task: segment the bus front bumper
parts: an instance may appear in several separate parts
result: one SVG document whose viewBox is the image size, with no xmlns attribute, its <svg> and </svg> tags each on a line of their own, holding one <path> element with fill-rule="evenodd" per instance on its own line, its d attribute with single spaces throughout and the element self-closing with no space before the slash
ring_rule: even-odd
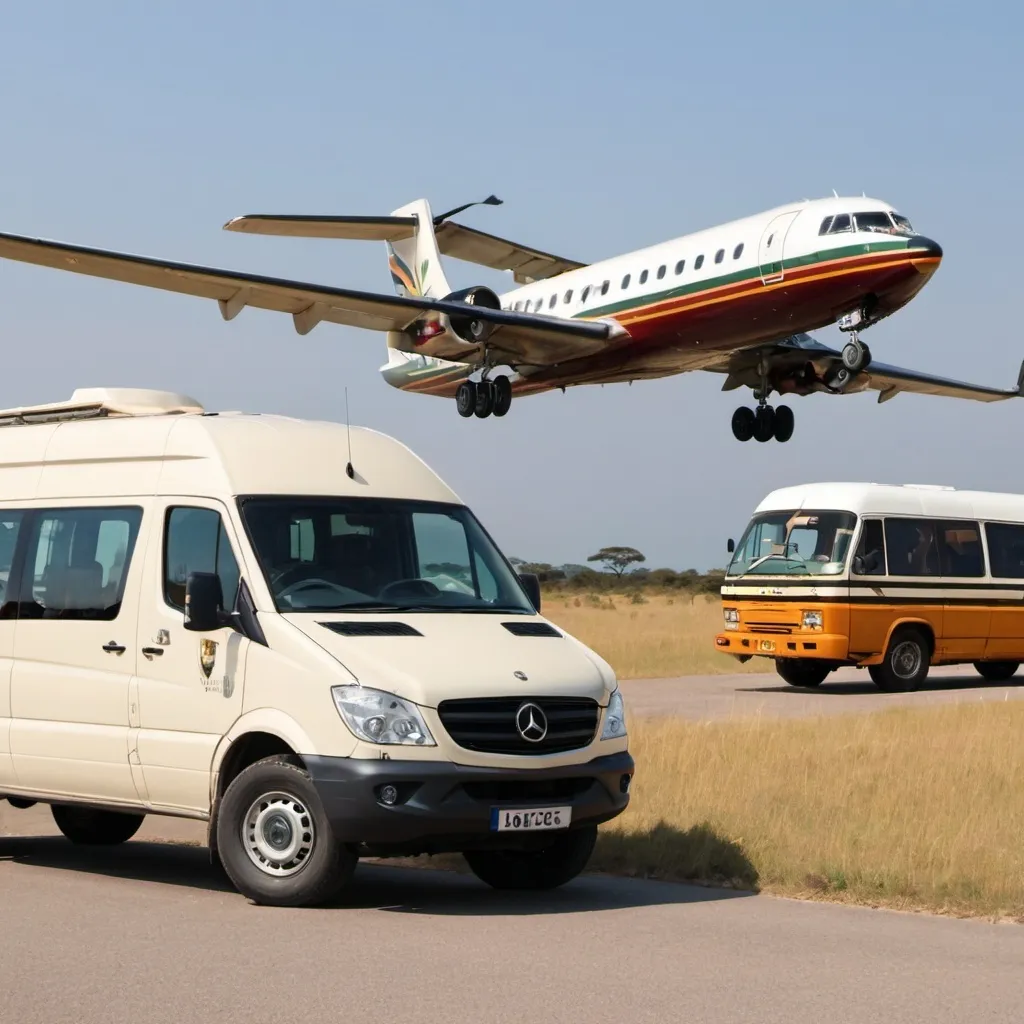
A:
<svg viewBox="0 0 1024 1024">
<path fill-rule="evenodd" d="M 849 639 L 845 635 L 806 631 L 791 634 L 749 632 L 738 630 L 718 633 L 715 638 L 715 649 L 722 653 L 744 658 L 755 656 L 778 658 L 818 659 L 839 662 L 847 661 L 849 657 Z"/>
</svg>

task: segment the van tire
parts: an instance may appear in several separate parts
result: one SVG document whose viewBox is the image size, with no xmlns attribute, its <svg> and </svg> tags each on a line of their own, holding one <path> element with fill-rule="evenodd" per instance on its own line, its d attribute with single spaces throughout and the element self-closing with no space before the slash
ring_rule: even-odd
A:
<svg viewBox="0 0 1024 1024">
<path fill-rule="evenodd" d="M 1006 682 L 1015 675 L 1020 666 L 1020 662 L 1008 661 L 989 661 L 987 662 L 976 662 L 974 666 L 976 670 L 987 682 Z"/>
<path fill-rule="evenodd" d="M 91 807 L 53 804 L 51 808 L 51 813 L 56 824 L 63 835 L 73 843 L 81 845 L 118 845 L 128 841 L 135 835 L 143 823 L 145 815 L 96 809 Z"/>
<path fill-rule="evenodd" d="M 811 688 L 820 686 L 832 671 L 831 666 L 819 661 L 811 660 L 791 659 L 776 659 L 775 665 L 778 675 L 788 684 L 795 687 L 804 687 Z"/>
<path fill-rule="evenodd" d="M 473 873 L 482 881 L 496 889 L 505 890 L 546 890 L 556 888 L 570 881 L 584 870 L 593 852 L 597 836 L 597 826 L 584 826 L 559 836 L 543 849 L 530 851 L 508 850 L 486 850 L 464 851 L 463 856 Z"/>
<path fill-rule="evenodd" d="M 930 665 L 931 645 L 926 634 L 919 629 L 911 627 L 897 629 L 892 635 L 882 663 L 869 666 L 869 674 L 879 690 L 892 693 L 916 691 L 927 677 Z"/>
<path fill-rule="evenodd" d="M 354 851 L 336 838 L 308 772 L 285 755 L 276 755 L 260 760 L 239 773 L 227 787 L 217 813 L 216 837 L 219 857 L 224 870 L 238 891 L 257 905 L 292 907 L 321 905 L 336 897 L 352 878 L 358 858 Z M 243 828 L 260 820 L 274 802 L 282 809 L 275 818 L 281 835 L 291 838 L 300 853 L 290 862 L 279 866 L 283 874 L 275 875 L 276 866 L 266 859 L 260 867 L 261 851 L 270 850 L 266 837 L 275 822 L 273 815 L 263 819 L 262 846 L 252 830 L 250 839 L 243 837 Z M 264 797 L 269 799 L 261 810 Z"/>
</svg>

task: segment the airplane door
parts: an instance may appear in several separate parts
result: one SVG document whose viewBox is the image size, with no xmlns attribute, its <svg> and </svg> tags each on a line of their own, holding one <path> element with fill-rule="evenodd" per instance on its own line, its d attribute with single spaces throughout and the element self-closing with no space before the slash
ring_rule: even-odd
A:
<svg viewBox="0 0 1024 1024">
<path fill-rule="evenodd" d="M 793 222 L 799 216 L 800 210 L 782 213 L 772 219 L 763 232 L 759 245 L 759 262 L 761 278 L 764 285 L 784 280 L 784 245 L 786 236 Z"/>
</svg>

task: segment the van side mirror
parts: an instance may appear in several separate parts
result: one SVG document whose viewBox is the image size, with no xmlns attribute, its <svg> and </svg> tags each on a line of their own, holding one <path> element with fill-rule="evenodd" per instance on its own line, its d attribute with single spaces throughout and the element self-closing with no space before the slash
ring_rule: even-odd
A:
<svg viewBox="0 0 1024 1024">
<path fill-rule="evenodd" d="M 731 554 L 735 551 L 735 542 L 733 538 L 729 538 L 727 542 L 727 552 Z"/>
<path fill-rule="evenodd" d="M 520 573 L 519 578 L 528 596 L 536 611 L 539 613 L 541 608 L 541 591 L 539 578 L 536 574 L 530 573 Z"/>
<path fill-rule="evenodd" d="M 219 577 L 215 573 L 193 572 L 188 575 L 186 583 L 184 625 L 187 630 L 199 632 L 208 632 L 229 624 L 230 618 L 223 611 L 223 596 Z"/>
</svg>

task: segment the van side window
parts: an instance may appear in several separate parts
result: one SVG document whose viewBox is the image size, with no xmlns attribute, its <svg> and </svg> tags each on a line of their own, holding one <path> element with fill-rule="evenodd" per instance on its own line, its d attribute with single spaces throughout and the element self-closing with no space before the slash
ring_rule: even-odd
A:
<svg viewBox="0 0 1024 1024">
<path fill-rule="evenodd" d="M 460 521 L 443 513 L 415 512 L 412 516 L 413 529 L 417 555 L 416 569 L 421 578 L 431 581 L 441 590 L 468 588 L 485 600 L 496 600 L 498 590 L 496 582 L 475 551 L 471 560 L 470 547 L 465 528 Z"/>
<path fill-rule="evenodd" d="M 940 571 L 942 576 L 957 577 L 980 577 L 985 575 L 985 566 L 980 534 L 979 524 L 975 522 L 955 521 L 941 521 L 936 524 L 940 558 Z"/>
<path fill-rule="evenodd" d="M 937 539 L 938 525 L 930 520 L 914 519 L 886 518 L 885 523 L 885 538 L 887 550 L 889 574 L 895 576 L 935 576 L 941 574 Z"/>
<path fill-rule="evenodd" d="M 164 552 L 164 596 L 168 604 L 184 612 L 187 576 L 192 572 L 214 572 L 220 579 L 224 610 L 233 609 L 239 584 L 240 572 L 220 515 L 215 509 L 179 506 L 167 510 Z"/>
<path fill-rule="evenodd" d="M 985 528 L 989 554 L 990 570 L 993 577 L 1007 579 L 1024 579 L 1024 526 L 995 523 L 986 523 Z"/>
<path fill-rule="evenodd" d="M 95 620 L 115 620 L 123 598 L 124 587 L 142 517 L 142 510 L 136 507 L 90 508 L 41 510 L 34 520 L 26 567 L 31 595 L 21 602 L 19 616 L 25 618 Z"/>
<path fill-rule="evenodd" d="M 853 570 L 856 575 L 885 575 L 886 569 L 885 544 L 882 521 L 877 519 L 863 520 L 862 532 L 853 563 Z"/>
<path fill-rule="evenodd" d="M 19 533 L 24 514 L 20 511 L 5 511 L 0 511 L 0 606 L 4 605 L 8 597 L 8 584 Z"/>
</svg>

